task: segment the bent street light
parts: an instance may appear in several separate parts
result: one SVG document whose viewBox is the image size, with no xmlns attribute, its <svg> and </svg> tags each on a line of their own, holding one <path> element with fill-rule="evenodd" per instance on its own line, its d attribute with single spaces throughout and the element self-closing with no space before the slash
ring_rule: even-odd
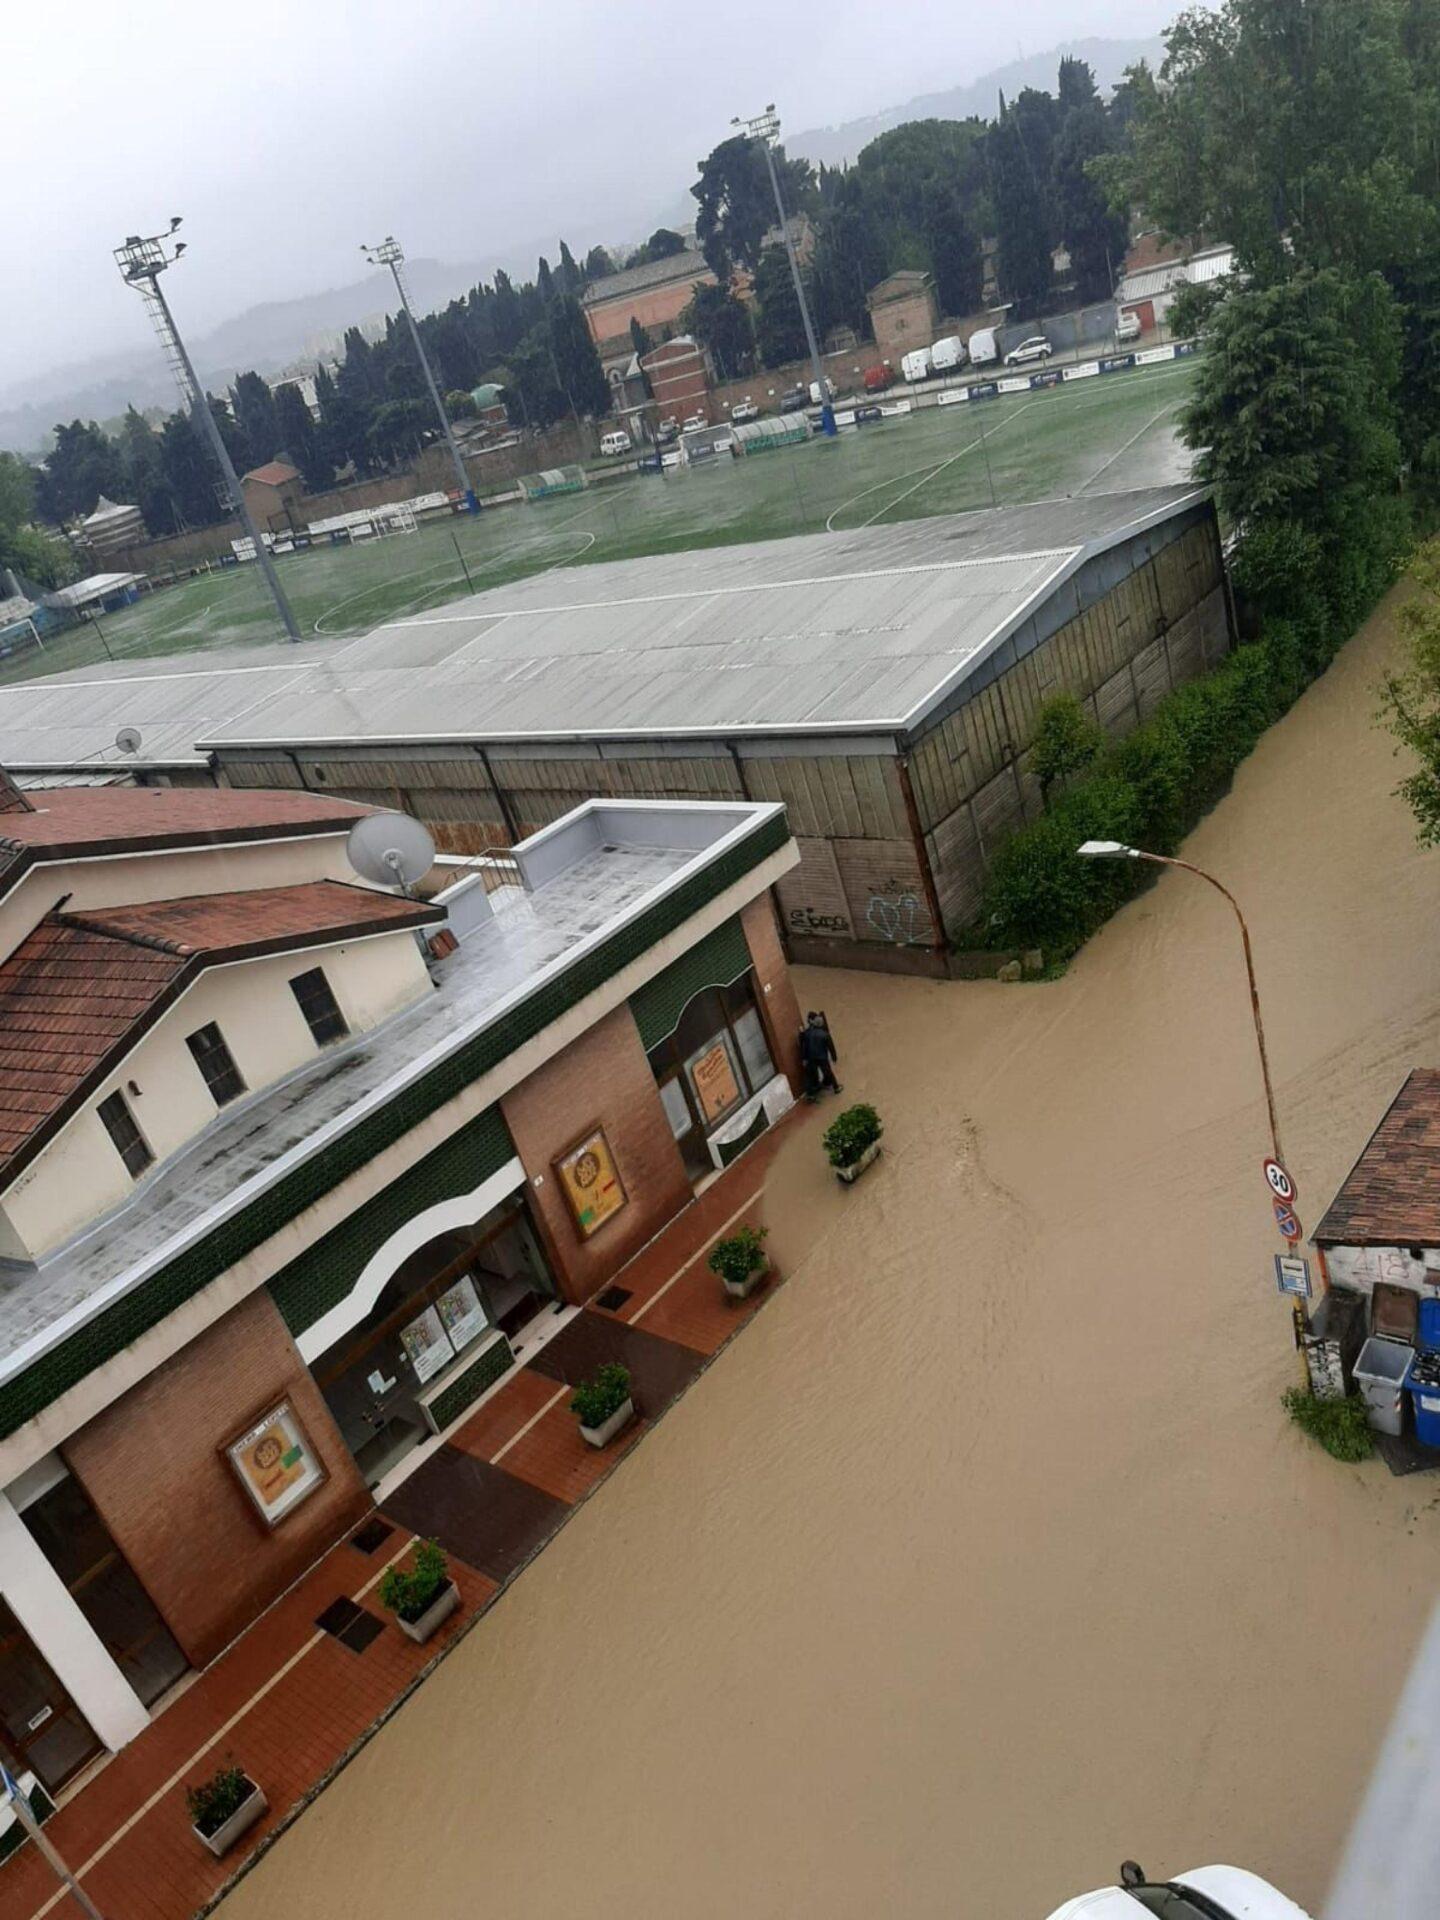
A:
<svg viewBox="0 0 1440 1920">
<path fill-rule="evenodd" d="M 1113 840 L 1088 840 L 1077 847 L 1077 854 L 1084 858 L 1136 860 L 1183 870 L 1199 877 L 1221 894 L 1233 911 L 1240 931 L 1250 994 L 1252 1015 L 1266 1103 L 1273 1159 L 1285 1165 L 1279 1134 L 1276 1106 L 1261 1013 L 1249 931 L 1239 904 L 1227 888 L 1209 872 L 1189 862 L 1173 857 L 1160 855 Z M 1298 1346 L 1305 1327 L 1304 1310 L 1301 1302 L 1295 1298 L 1293 1305 Z"/>
<path fill-rule="evenodd" d="M 834 412 L 812 321 L 802 276 L 782 197 L 773 151 L 779 136 L 779 119 L 773 103 L 767 106 L 763 114 L 748 120 L 735 117 L 731 123 L 760 145 L 764 155 L 777 212 L 778 222 L 799 306 L 817 391 L 820 397 L 823 432 L 832 437 L 836 432 Z"/>
<path fill-rule="evenodd" d="M 373 247 L 361 242 L 361 250 L 372 264 L 388 267 L 391 271 L 425 381 L 455 468 L 464 510 L 473 513 L 478 511 L 478 501 L 467 473 L 438 387 L 425 352 L 401 271 L 404 261 L 403 249 L 393 236 L 388 236 Z"/>
<path fill-rule="evenodd" d="M 159 284 L 159 276 L 186 252 L 186 242 L 170 242 L 182 219 L 172 215 L 165 233 L 147 237 L 132 235 L 113 255 L 124 280 L 140 294 L 196 428 L 203 434 L 220 469 L 231 506 L 250 542 L 289 639 L 298 642 L 300 633 L 269 552 L 257 530 L 204 389 L 200 383 Z"/>
</svg>

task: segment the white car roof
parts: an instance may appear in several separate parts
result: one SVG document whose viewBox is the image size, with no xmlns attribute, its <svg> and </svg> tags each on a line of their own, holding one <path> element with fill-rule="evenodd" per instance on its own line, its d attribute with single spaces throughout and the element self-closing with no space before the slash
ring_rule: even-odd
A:
<svg viewBox="0 0 1440 1920">
<path fill-rule="evenodd" d="M 1236 1920 L 1310 1920 L 1304 1909 L 1263 1879 L 1247 1870 L 1227 1865 L 1213 1865 L 1195 1869 L 1173 1877 L 1175 1884 L 1200 1892 L 1222 1907 Z"/>
<path fill-rule="evenodd" d="M 1143 1909 L 1128 1893 L 1117 1887 L 1098 1889 L 1071 1900 L 1049 1916 L 1047 1920 L 1142 1920 Z"/>
</svg>

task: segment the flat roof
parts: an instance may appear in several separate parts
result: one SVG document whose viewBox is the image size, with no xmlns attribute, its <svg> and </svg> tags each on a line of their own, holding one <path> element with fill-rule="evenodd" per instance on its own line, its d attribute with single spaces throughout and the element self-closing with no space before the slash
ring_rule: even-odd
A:
<svg viewBox="0 0 1440 1920">
<path fill-rule="evenodd" d="M 516 1009 L 680 887 L 715 867 L 722 876 L 731 851 L 783 818 L 783 808 L 767 802 L 589 802 L 516 849 L 515 858 L 531 887 L 505 891 L 502 903 L 436 968 L 436 989 L 374 1029 L 334 1048 L 288 1079 L 222 1111 L 193 1143 L 138 1184 L 130 1201 L 37 1264 L 0 1269 L 0 1383 L 12 1378 L 131 1289 L 141 1285 L 227 1216 L 249 1204 L 300 1161 L 314 1156 L 490 1028 L 515 1024 Z"/>
</svg>

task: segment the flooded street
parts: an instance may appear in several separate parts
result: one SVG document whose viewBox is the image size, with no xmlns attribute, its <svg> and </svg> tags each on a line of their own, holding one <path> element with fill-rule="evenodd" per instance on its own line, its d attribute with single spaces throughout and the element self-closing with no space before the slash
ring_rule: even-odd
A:
<svg viewBox="0 0 1440 1920">
<path fill-rule="evenodd" d="M 397 1920 L 625 1913 L 648 1920 L 877 1915 L 1036 1920 L 1134 1855 L 1159 1874 L 1221 1857 L 1254 1867 L 1316 1909 L 1440 1576 L 1440 1477 L 1338 1466 L 1288 1426 L 1277 1399 L 1298 1376 L 1259 1164 L 1267 1139 L 1238 939 L 1224 903 L 1188 875 L 1171 874 L 1109 925 L 1056 985 L 950 985 L 847 973 L 800 975 L 801 1001 L 828 1009 L 848 1094 L 874 1100 L 888 1124 L 881 1166 L 848 1193 L 824 1169 L 816 1126 L 796 1129 L 771 1178 L 772 1247 L 788 1285 L 224 1906 L 225 1920 Z M 1288 1156 L 1311 1227 L 1410 1065 L 1440 1063 L 1440 856 L 1418 851 L 1372 711 L 1390 632 L 1379 619 L 1264 742 L 1185 851 L 1231 884 L 1250 916 Z"/>
</svg>

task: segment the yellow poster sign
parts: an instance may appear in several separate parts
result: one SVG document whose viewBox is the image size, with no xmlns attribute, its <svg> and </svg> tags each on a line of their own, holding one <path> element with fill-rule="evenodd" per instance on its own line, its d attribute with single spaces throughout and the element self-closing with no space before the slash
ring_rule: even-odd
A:
<svg viewBox="0 0 1440 1920">
<path fill-rule="evenodd" d="M 261 1515 L 272 1525 L 307 1495 L 325 1476 L 289 1404 L 285 1402 L 227 1448 L 228 1457 L 244 1488 Z"/>
<path fill-rule="evenodd" d="M 729 1050 L 722 1039 L 718 1039 L 687 1063 L 694 1092 L 705 1124 L 713 1123 L 738 1102 L 741 1096 Z"/>
<path fill-rule="evenodd" d="M 627 1196 L 617 1170 L 603 1129 L 597 1129 L 557 1162 L 559 1176 L 578 1228 L 587 1238 L 626 1204 Z"/>
</svg>

